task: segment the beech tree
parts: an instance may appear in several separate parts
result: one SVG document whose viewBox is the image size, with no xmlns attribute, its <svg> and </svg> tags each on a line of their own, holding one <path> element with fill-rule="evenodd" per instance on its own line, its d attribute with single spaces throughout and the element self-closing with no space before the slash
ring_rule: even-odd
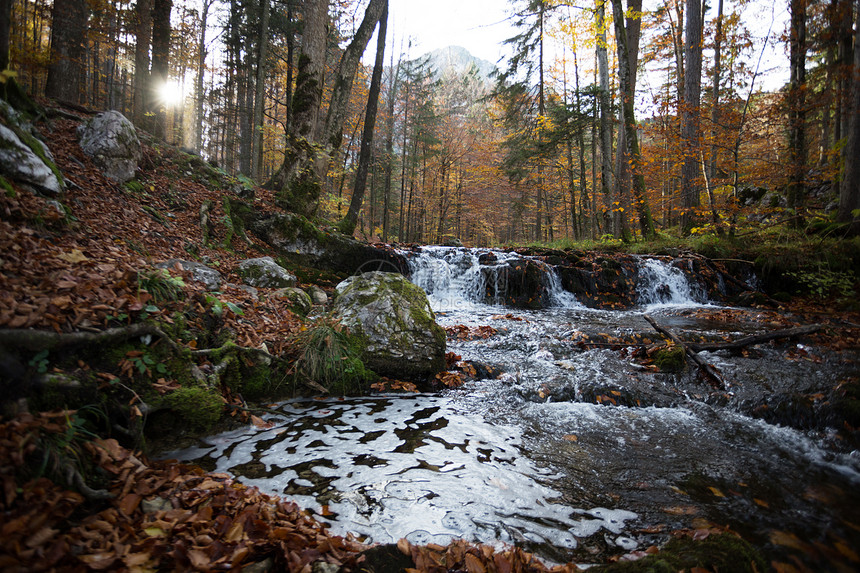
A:
<svg viewBox="0 0 860 573">
<path fill-rule="evenodd" d="M 355 179 L 354 189 L 349 208 L 346 215 L 339 225 L 339 229 L 345 234 L 350 235 L 354 232 L 365 193 L 378 105 L 379 96 L 381 88 L 382 71 L 384 66 L 384 54 L 386 38 L 388 14 L 388 1 L 385 0 L 382 15 L 379 22 L 376 53 L 365 116 L 358 167 Z"/>
<path fill-rule="evenodd" d="M 164 88 L 168 80 L 171 28 L 170 18 L 172 7 L 172 0 L 153 0 L 152 21 L 153 28 L 152 35 L 152 63 L 149 88 L 150 106 L 151 111 L 154 115 L 154 121 L 152 122 L 153 134 L 160 139 L 165 139 L 166 133 L 166 122 L 165 103 L 161 97 L 164 92 Z"/>
<path fill-rule="evenodd" d="M 701 139 L 700 106 L 701 96 L 702 46 L 702 6 L 700 0 L 686 0 L 686 14 L 684 52 L 684 96 L 681 103 L 682 129 L 681 135 L 685 148 L 681 176 L 681 192 L 682 206 L 681 227 L 687 233 L 692 226 L 695 215 L 695 209 L 700 203 L 700 191 L 698 182 L 699 158 Z"/>
<path fill-rule="evenodd" d="M 635 58 L 631 57 L 627 43 L 629 36 L 624 25 L 624 11 L 621 4 L 621 0 L 612 0 L 619 65 L 619 92 L 622 98 L 621 105 L 624 123 L 626 152 L 631 164 L 632 180 L 632 187 L 642 235 L 650 239 L 656 234 L 646 194 L 645 181 L 641 169 L 641 160 L 639 144 L 634 108 L 635 81 L 630 67 L 634 62 Z"/>
<path fill-rule="evenodd" d="M 0 72 L 9 68 L 10 40 L 11 24 L 12 6 L 13 0 L 0 0 Z"/>
<path fill-rule="evenodd" d="M 137 0 L 134 14 L 135 18 L 134 26 L 136 38 L 134 61 L 134 98 L 133 107 L 134 123 L 140 126 L 145 125 L 149 98 L 147 91 L 150 85 L 149 71 L 150 67 L 150 47 L 152 36 L 152 0 Z"/>
<path fill-rule="evenodd" d="M 81 81 L 85 76 L 85 40 L 90 9 L 88 3 L 80 0 L 55 0 L 52 12 L 51 43 L 51 59 L 49 64 L 45 95 L 48 97 L 65 100 L 75 103 L 81 102 L 82 86 Z"/>
<path fill-rule="evenodd" d="M 839 207 L 836 220 L 849 225 L 849 232 L 855 235 L 860 235 L 860 165 L 858 161 L 860 154 L 860 5 L 855 11 L 855 32 L 854 39 L 851 93 L 851 97 L 846 107 L 849 119 L 847 138 L 843 151 L 844 169 L 839 189 Z"/>
<path fill-rule="evenodd" d="M 323 180 L 327 172 L 332 153 L 340 147 L 347 104 L 361 56 L 382 14 L 386 0 L 370 0 L 361 24 L 340 59 L 325 123 L 319 124 L 319 114 L 322 97 L 322 77 L 326 54 L 326 25 L 328 21 L 329 0 L 308 0 L 303 7 L 305 23 L 293 101 L 293 114 L 285 157 L 280 169 L 266 185 L 278 190 L 279 200 L 287 207 L 303 215 L 313 215 L 318 209 Z"/>
<path fill-rule="evenodd" d="M 596 54 L 599 82 L 599 94 L 600 126 L 599 130 L 601 165 L 601 188 L 604 199 L 604 209 L 603 213 L 604 231 L 608 233 L 613 229 L 611 215 L 613 209 L 611 192 L 613 188 L 612 159 L 612 142 L 613 138 L 611 120 L 609 81 L 606 33 L 605 8 L 606 0 L 595 0 L 596 5 L 595 18 L 595 24 L 597 29 Z M 617 235 L 619 230 L 615 229 Z"/>
<path fill-rule="evenodd" d="M 790 55 L 790 78 L 788 96 L 788 142 L 790 166 L 790 173 L 787 197 L 789 207 L 798 209 L 804 202 L 807 153 L 806 128 L 806 73 L 807 41 L 806 22 L 807 0 L 790 0 L 790 11 L 791 15 L 789 35 Z"/>
</svg>

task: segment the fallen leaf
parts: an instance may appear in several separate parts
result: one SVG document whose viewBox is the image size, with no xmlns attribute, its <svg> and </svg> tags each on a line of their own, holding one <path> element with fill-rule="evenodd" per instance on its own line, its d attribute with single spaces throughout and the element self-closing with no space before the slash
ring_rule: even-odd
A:
<svg viewBox="0 0 860 573">
<path fill-rule="evenodd" d="M 73 249 L 68 252 L 57 255 L 57 259 L 58 258 L 67 262 L 72 263 L 78 263 L 91 260 L 83 254 L 79 249 Z"/>
</svg>

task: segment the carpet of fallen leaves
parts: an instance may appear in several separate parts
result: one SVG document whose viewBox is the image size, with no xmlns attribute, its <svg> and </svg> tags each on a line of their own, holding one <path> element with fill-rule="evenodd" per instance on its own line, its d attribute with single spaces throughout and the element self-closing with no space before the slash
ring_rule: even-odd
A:
<svg viewBox="0 0 860 573">
<path fill-rule="evenodd" d="M 60 119 L 39 127 L 46 133 L 57 163 L 70 183 L 62 199 L 68 213 L 60 205 L 22 190 L 14 197 L 0 196 L 0 328 L 38 328 L 62 332 L 103 330 L 119 315 L 132 322 L 147 306 L 149 294 L 138 289 L 138 274 L 157 263 L 174 258 L 195 260 L 191 251 L 217 269 L 226 279 L 219 300 L 237 305 L 243 312 L 242 317 L 228 313 L 227 319 L 240 344 L 256 347 L 266 343 L 269 350 L 276 353 L 284 338 L 296 330 L 299 320 L 276 299 L 262 301 L 236 286 L 242 282 L 233 271 L 241 260 L 257 256 L 267 248 L 252 236 L 249 244 L 235 237 L 229 250 L 222 247 L 226 228 L 216 224 L 206 243 L 199 222 L 199 209 L 206 201 L 213 202 L 211 220 L 222 220 L 221 200 L 229 190 L 210 187 L 197 181 L 189 167 L 182 168 L 174 159 L 180 153 L 170 148 L 144 146 L 144 159 L 137 176 L 143 188 L 135 192 L 104 177 L 77 144 L 74 120 Z M 271 211 L 278 211 L 269 192 L 256 188 L 256 203 Z M 186 298 L 204 290 L 202 286 L 186 279 Z M 160 304 L 154 318 L 170 316 L 171 304 Z"/>
</svg>

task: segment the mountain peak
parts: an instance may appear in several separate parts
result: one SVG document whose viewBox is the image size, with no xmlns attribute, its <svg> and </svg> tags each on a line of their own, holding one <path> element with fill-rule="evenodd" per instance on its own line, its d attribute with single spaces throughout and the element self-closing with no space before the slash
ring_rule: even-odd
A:
<svg viewBox="0 0 860 573">
<path fill-rule="evenodd" d="M 474 57 L 465 47 L 453 45 L 434 50 L 428 53 L 430 66 L 434 69 L 435 74 L 439 76 L 449 69 L 453 69 L 458 72 L 466 72 L 473 64 L 477 69 L 480 77 L 484 80 L 489 80 L 491 74 L 497 67 L 489 61 Z"/>
</svg>

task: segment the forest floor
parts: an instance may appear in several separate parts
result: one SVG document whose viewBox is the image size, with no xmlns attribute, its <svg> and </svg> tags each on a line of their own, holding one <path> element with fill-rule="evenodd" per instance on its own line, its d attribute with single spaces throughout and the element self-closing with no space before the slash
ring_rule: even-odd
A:
<svg viewBox="0 0 860 573">
<path fill-rule="evenodd" d="M 153 462 L 104 429 L 94 426 L 73 411 L 29 412 L 25 410 L 0 417 L 0 522 L 0 571 L 171 570 L 288 570 L 292 571 L 381 570 L 383 566 L 430 571 L 543 571 L 549 568 L 521 549 L 496 550 L 457 542 L 449 546 L 414 546 L 403 540 L 395 547 L 371 550 L 356 539 L 334 537 L 295 504 L 238 484 L 231 477 L 172 462 Z M 233 270 L 241 260 L 270 254 L 267 246 L 253 237 L 231 236 L 221 202 L 230 185 L 240 185 L 172 147 L 144 145 L 144 158 L 135 185 L 119 185 L 103 176 L 77 144 L 74 119 L 58 119 L 39 125 L 69 185 L 59 204 L 23 190 L 0 195 L 0 330 L 42 330 L 59 334 L 96 333 L 149 319 L 169 324 L 178 313 L 186 312 L 190 328 L 204 330 L 211 327 L 204 311 L 204 287 L 185 279 L 181 298 L 155 301 L 140 285 L 140 277 L 155 263 L 173 258 L 201 260 L 222 272 L 226 282 L 217 298 L 243 312 L 224 312 L 219 328 L 231 332 L 236 344 L 281 356 L 294 356 L 296 335 L 309 327 L 309 322 L 273 299 L 262 301 L 234 285 L 243 283 Z M 845 328 L 817 333 L 816 344 L 835 347 L 860 346 L 860 312 L 847 313 L 815 298 L 796 298 L 785 305 L 806 324 L 838 315 Z M 26 393 L 27 380 L 53 367 L 44 355 L 35 355 L 25 364 L 0 349 L 6 401 Z M 261 424 L 240 398 L 225 391 L 224 405 L 239 422 Z M 271 192 L 255 187 L 256 205 L 277 212 Z M 211 201 L 213 226 L 205 233 L 200 224 L 200 207 Z M 172 392 L 174 381 L 153 375 L 151 383 L 159 393 Z M 116 370 L 94 372 L 108 383 L 123 383 L 119 364 Z M 723 531 L 677 531 L 676 537 L 703 539 Z M 655 546 L 629 559 L 661 552 Z M 333 282 L 317 281 L 330 292 Z M 576 570 L 574 563 L 553 570 Z"/>
</svg>

